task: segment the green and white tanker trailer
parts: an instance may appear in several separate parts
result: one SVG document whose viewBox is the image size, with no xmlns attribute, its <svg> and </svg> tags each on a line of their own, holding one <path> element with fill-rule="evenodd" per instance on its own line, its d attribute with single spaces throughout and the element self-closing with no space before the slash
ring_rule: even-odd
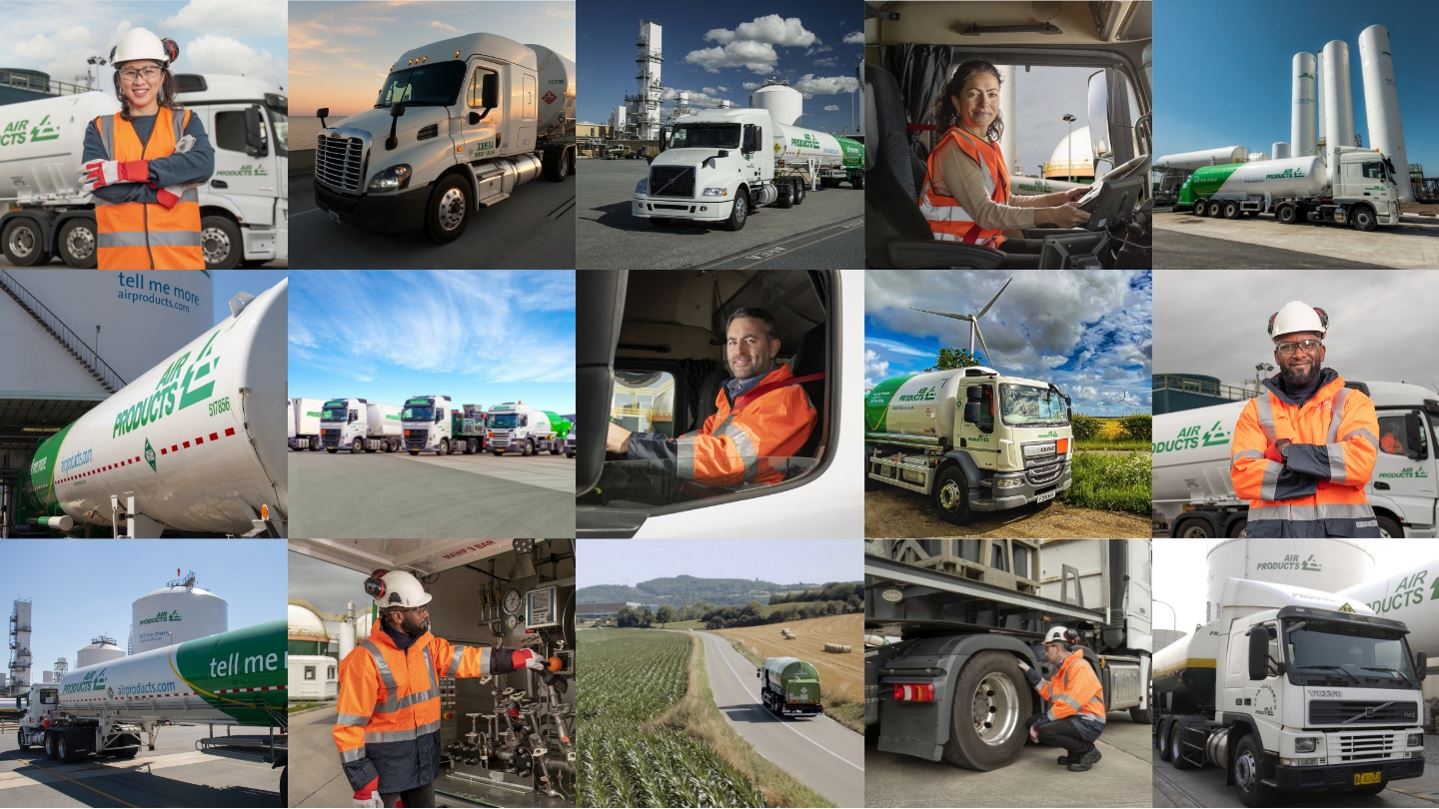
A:
<svg viewBox="0 0 1439 809">
<path fill-rule="evenodd" d="M 1398 192 L 1392 163 L 1377 150 L 1341 147 L 1332 151 L 1337 156 L 1338 172 L 1330 172 L 1322 157 L 1312 156 L 1206 166 L 1196 169 L 1180 188 L 1175 209 L 1192 209 L 1195 214 L 1215 218 L 1235 219 L 1272 213 L 1281 224 L 1294 224 L 1308 221 L 1350 225 L 1364 232 L 1399 223 Z"/>
<path fill-rule="evenodd" d="M 794 657 L 767 658 L 755 674 L 761 681 L 761 699 L 765 708 L 781 717 L 823 713 L 819 673 L 812 664 Z"/>
</svg>

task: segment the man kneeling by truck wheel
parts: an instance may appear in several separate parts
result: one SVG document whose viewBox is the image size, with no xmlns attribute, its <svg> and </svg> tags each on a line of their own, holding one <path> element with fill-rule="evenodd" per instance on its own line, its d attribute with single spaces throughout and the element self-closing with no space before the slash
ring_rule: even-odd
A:
<svg viewBox="0 0 1439 809">
<path fill-rule="evenodd" d="M 1094 744 L 1103 731 L 1106 719 L 1102 688 L 1095 673 L 1078 647 L 1079 639 L 1077 632 L 1055 625 L 1047 632 L 1044 642 L 1045 655 L 1050 664 L 1057 667 L 1053 678 L 1047 680 L 1022 660 L 1017 663 L 1030 683 L 1049 705 L 1047 712 L 1031 718 L 1029 732 L 1031 741 L 1044 745 L 1064 747 L 1068 754 L 1058 757 L 1058 763 L 1075 772 L 1088 771 L 1102 756 Z"/>
</svg>

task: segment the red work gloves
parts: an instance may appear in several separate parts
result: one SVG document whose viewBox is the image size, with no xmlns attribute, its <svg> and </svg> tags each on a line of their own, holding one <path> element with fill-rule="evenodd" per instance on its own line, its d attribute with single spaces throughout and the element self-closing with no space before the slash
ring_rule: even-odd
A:
<svg viewBox="0 0 1439 809">
<path fill-rule="evenodd" d="M 85 191 L 93 192 L 96 188 L 128 182 L 148 183 L 149 179 L 148 161 L 143 160 L 122 162 L 97 159 L 83 164 L 80 174 L 82 185 Z"/>
<path fill-rule="evenodd" d="M 515 672 L 524 668 L 529 668 L 537 670 L 544 670 L 546 661 L 538 657 L 531 649 L 520 649 L 511 652 L 511 664 Z"/>
<path fill-rule="evenodd" d="M 378 791 L 379 782 L 377 777 L 356 791 L 353 796 L 354 802 L 352 806 L 365 809 L 377 809 L 384 806 Z"/>
</svg>

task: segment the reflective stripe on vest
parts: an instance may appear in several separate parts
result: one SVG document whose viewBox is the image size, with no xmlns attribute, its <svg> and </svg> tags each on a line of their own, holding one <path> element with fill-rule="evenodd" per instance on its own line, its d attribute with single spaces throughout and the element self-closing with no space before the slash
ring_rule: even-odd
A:
<svg viewBox="0 0 1439 809">
<path fill-rule="evenodd" d="M 366 649 L 376 664 L 377 670 L 386 689 L 386 699 L 375 707 L 376 712 L 389 713 L 438 697 L 438 682 L 428 646 L 422 652 L 429 678 L 430 687 L 423 691 L 414 692 L 402 697 L 398 696 L 396 681 L 394 676 L 377 644 L 368 638 L 355 644 Z M 372 740 L 373 734 L 367 731 L 367 740 Z"/>
<path fill-rule="evenodd" d="M 935 239 L 961 242 L 996 249 L 1006 240 L 1001 229 L 982 229 L 970 213 L 963 208 L 955 197 L 937 194 L 933 189 L 932 179 L 936 174 L 936 157 L 945 143 L 950 142 L 979 166 L 986 195 L 996 203 L 1005 204 L 1009 200 L 1008 174 L 1002 154 L 996 145 L 983 142 L 975 136 L 957 127 L 951 127 L 931 152 L 927 160 L 927 175 L 919 200 L 920 213 L 928 220 Z"/>
</svg>

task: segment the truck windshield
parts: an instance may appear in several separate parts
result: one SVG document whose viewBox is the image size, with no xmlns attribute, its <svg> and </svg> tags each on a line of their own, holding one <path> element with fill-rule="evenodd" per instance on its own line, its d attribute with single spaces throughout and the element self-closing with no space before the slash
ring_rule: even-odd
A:
<svg viewBox="0 0 1439 809">
<path fill-rule="evenodd" d="M 434 417 L 434 408 L 431 406 L 413 406 L 404 408 L 401 415 L 402 421 L 432 421 Z"/>
<path fill-rule="evenodd" d="M 1068 424 L 1067 407 L 1064 399 L 1056 390 L 1029 385 L 1005 383 L 1000 385 L 1001 403 L 1001 413 L 1005 424 L 1012 426 L 1062 426 Z"/>
<path fill-rule="evenodd" d="M 322 412 L 322 421 L 327 422 L 346 422 L 346 409 L 343 407 L 327 407 Z"/>
<path fill-rule="evenodd" d="M 519 414 L 515 413 L 504 413 L 500 414 L 491 414 L 489 420 L 489 426 L 492 428 L 505 429 L 514 429 L 517 425 Z"/>
<path fill-rule="evenodd" d="M 387 108 L 396 103 L 403 103 L 409 106 L 448 106 L 456 103 L 466 69 L 465 63 L 458 61 L 446 61 L 395 71 L 389 74 L 381 88 L 375 108 Z"/>
<path fill-rule="evenodd" d="M 675 127 L 668 148 L 739 148 L 741 127 L 736 124 L 686 124 Z"/>
<path fill-rule="evenodd" d="M 1289 674 L 1291 681 L 1297 684 L 1325 684 L 1342 682 L 1368 687 L 1419 688 L 1407 646 L 1400 632 L 1381 627 L 1343 622 L 1308 620 L 1295 620 L 1286 625 L 1286 654 L 1291 664 Z"/>
</svg>

